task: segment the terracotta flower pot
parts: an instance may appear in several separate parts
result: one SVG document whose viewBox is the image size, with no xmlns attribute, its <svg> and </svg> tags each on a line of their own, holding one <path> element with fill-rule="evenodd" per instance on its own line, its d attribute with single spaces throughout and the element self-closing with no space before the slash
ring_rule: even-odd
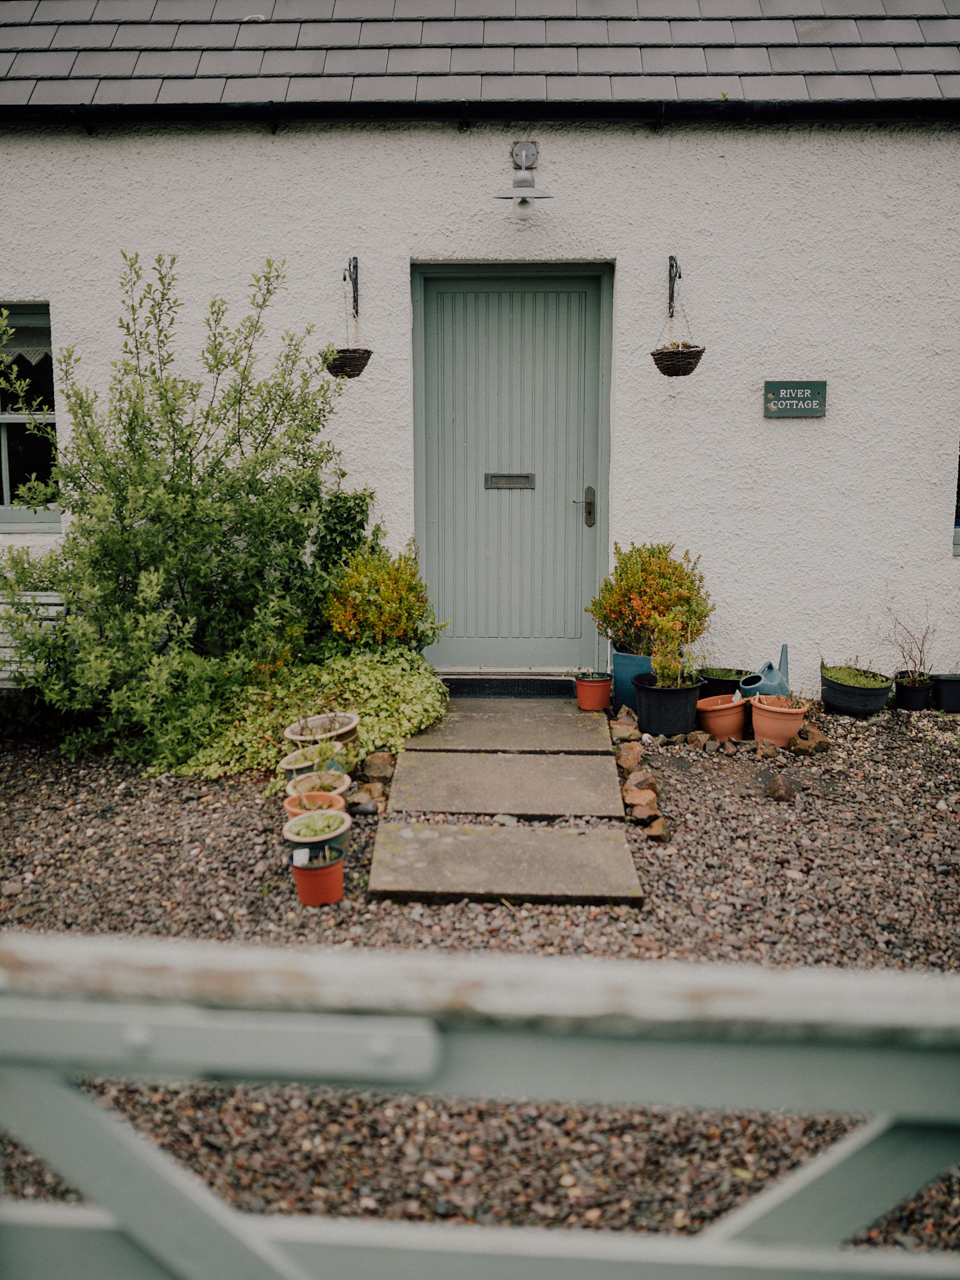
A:
<svg viewBox="0 0 960 1280">
<path fill-rule="evenodd" d="M 739 739 L 743 739 L 745 728 L 747 702 L 743 700 L 734 702 L 732 692 L 699 699 L 696 704 L 698 725 L 706 732 L 721 742 L 733 737 Z"/>
<path fill-rule="evenodd" d="M 283 801 L 283 808 L 288 818 L 292 818 L 304 813 L 319 809 L 327 808 L 337 810 L 345 810 L 346 804 L 342 794 L 335 794 L 328 792 L 312 791 L 298 793 L 293 796 L 286 796 Z"/>
<path fill-rule="evenodd" d="M 343 856 L 334 861 L 313 867 L 302 867 L 291 866 L 292 873 L 299 901 L 302 905 L 315 907 L 339 902 L 343 897 Z"/>
<path fill-rule="evenodd" d="M 797 708 L 789 706 L 791 699 L 773 695 L 757 695 L 751 698 L 754 735 L 757 741 L 768 740 L 778 747 L 785 747 L 798 732 L 809 709 L 809 703 Z"/>
<path fill-rule="evenodd" d="M 609 706 L 612 683 L 612 676 L 604 676 L 599 678 L 576 677 L 576 683 L 578 708 L 585 711 L 603 711 Z"/>
</svg>

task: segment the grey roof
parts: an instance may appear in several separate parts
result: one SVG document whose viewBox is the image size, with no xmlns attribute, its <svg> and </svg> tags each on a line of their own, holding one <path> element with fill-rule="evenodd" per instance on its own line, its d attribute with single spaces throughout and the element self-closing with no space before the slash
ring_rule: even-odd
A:
<svg viewBox="0 0 960 1280">
<path fill-rule="evenodd" d="M 790 119 L 960 119 L 960 0 L 5 0 L 0 6 L 0 119 L 26 122 L 58 119 L 311 118 L 548 117 Z"/>
</svg>

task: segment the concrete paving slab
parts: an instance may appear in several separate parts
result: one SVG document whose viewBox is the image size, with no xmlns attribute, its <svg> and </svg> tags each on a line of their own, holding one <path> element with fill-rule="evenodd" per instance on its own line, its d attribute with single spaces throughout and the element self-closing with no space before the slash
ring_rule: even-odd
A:
<svg viewBox="0 0 960 1280">
<path fill-rule="evenodd" d="M 624 812 L 613 755 L 548 755 L 505 753 L 430 752 L 405 750 L 400 756 L 392 784 L 388 811 L 506 814 L 527 817 L 556 816 L 598 816 L 623 818 Z"/>
<path fill-rule="evenodd" d="M 511 898 L 523 901 L 554 901 L 642 903 L 643 895 L 623 832 L 607 828 L 550 830 L 500 826 L 407 824 L 382 820 L 377 833 L 368 890 L 371 896 L 427 900 L 433 898 Z"/>
<path fill-rule="evenodd" d="M 503 752 L 534 753 L 610 753 L 612 748 L 606 717 L 602 712 L 583 712 L 578 709 L 575 698 L 452 697 L 446 714 L 440 723 L 408 740 L 406 748 L 413 751 Z"/>
</svg>

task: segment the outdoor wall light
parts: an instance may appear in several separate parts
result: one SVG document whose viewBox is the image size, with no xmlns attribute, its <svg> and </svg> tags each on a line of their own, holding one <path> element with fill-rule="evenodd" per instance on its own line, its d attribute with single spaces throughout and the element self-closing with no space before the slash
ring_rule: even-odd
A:
<svg viewBox="0 0 960 1280">
<path fill-rule="evenodd" d="M 494 198 L 513 200 L 515 214 L 522 219 L 529 218 L 535 207 L 534 200 L 552 198 L 551 193 L 536 189 L 534 175 L 530 170 L 538 155 L 538 148 L 534 142 L 520 142 L 513 147 L 513 158 L 519 169 L 514 174 L 511 188 L 496 194 Z"/>
</svg>

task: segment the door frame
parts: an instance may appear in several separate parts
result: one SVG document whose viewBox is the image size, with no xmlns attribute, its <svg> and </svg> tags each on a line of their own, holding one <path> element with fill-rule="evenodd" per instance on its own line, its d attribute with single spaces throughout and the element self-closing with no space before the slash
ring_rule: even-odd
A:
<svg viewBox="0 0 960 1280">
<path fill-rule="evenodd" d="M 597 279 L 600 287 L 600 361 L 598 391 L 596 564 L 582 563 L 585 576 L 593 575 L 592 596 L 609 570 L 609 495 L 613 296 L 615 263 L 611 262 L 515 261 L 487 262 L 411 263 L 414 420 L 414 493 L 415 535 L 418 545 L 425 546 L 427 521 L 426 500 L 426 412 L 425 389 L 425 284 L 427 280 L 465 276 L 483 277 L 582 276 Z M 593 668 L 607 669 L 607 642 L 595 632 Z"/>
</svg>

